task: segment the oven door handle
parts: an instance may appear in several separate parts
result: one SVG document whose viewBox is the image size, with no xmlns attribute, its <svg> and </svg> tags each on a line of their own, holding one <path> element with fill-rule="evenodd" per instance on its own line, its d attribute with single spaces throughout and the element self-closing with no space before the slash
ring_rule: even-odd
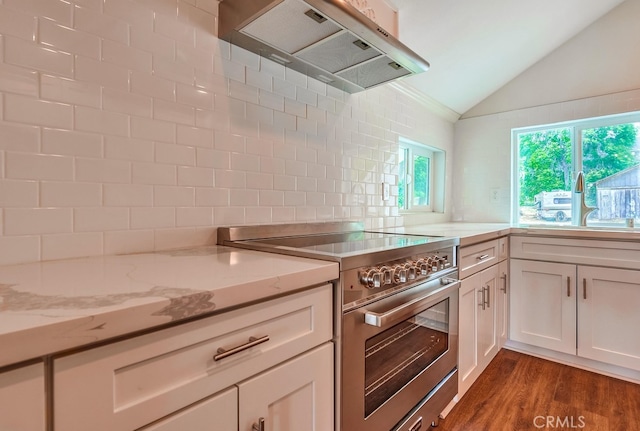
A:
<svg viewBox="0 0 640 431">
<path fill-rule="evenodd" d="M 367 311 L 364 313 L 365 319 L 365 324 L 377 327 L 383 327 L 390 322 L 394 322 L 400 318 L 399 315 L 405 316 L 413 314 L 419 309 L 424 307 L 424 302 L 428 300 L 430 301 L 436 295 L 440 296 L 446 290 L 459 287 L 460 281 L 455 279 L 446 279 L 442 282 L 448 282 L 441 287 L 441 288 L 434 291 L 431 291 L 422 296 L 413 299 L 387 311 L 380 313 L 371 311 Z"/>
</svg>

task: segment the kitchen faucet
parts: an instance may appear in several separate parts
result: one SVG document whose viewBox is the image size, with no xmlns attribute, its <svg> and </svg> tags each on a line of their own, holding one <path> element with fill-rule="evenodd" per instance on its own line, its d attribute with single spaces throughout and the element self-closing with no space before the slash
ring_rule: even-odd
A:
<svg viewBox="0 0 640 431">
<path fill-rule="evenodd" d="M 576 179 L 574 192 L 578 196 L 579 200 L 578 207 L 578 213 L 574 220 L 576 220 L 579 226 L 586 226 L 587 224 L 586 220 L 588 215 L 593 211 L 597 209 L 597 207 L 588 207 L 585 202 L 585 184 L 583 172 L 579 171 Z"/>
</svg>

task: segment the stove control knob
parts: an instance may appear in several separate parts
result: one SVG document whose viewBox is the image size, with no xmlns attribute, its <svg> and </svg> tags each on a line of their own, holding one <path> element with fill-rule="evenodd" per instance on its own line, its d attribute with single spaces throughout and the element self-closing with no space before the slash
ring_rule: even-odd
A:
<svg viewBox="0 0 640 431">
<path fill-rule="evenodd" d="M 374 268 L 369 270 L 362 274 L 361 279 L 361 283 L 369 289 L 378 288 L 382 286 L 382 281 L 383 273 Z"/>
<path fill-rule="evenodd" d="M 399 265 L 393 269 L 393 281 L 396 283 L 405 283 L 407 280 L 407 271 L 403 266 Z"/>
<path fill-rule="evenodd" d="M 414 263 L 406 263 L 404 266 L 405 269 L 407 274 L 407 279 L 410 280 L 414 280 L 416 277 L 416 267 Z"/>
</svg>

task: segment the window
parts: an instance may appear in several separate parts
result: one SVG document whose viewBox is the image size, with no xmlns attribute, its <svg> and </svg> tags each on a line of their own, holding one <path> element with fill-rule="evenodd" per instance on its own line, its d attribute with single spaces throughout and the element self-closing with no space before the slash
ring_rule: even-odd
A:
<svg viewBox="0 0 640 431">
<path fill-rule="evenodd" d="M 515 162 L 514 193 L 514 222 L 522 224 L 579 224 L 579 220 L 573 220 L 573 206 L 578 202 L 575 196 L 575 182 L 578 172 L 582 170 L 585 180 L 585 204 L 598 209 L 588 215 L 587 224 L 594 226 L 612 226 L 625 224 L 625 219 L 640 217 L 640 112 L 622 115 L 596 118 L 568 123 L 513 130 L 513 137 Z"/>
<path fill-rule="evenodd" d="M 401 210 L 438 211 L 443 211 L 443 203 L 441 198 L 444 194 L 444 152 L 438 149 L 433 148 L 404 139 L 400 139 L 398 183 L 398 205 Z"/>
</svg>

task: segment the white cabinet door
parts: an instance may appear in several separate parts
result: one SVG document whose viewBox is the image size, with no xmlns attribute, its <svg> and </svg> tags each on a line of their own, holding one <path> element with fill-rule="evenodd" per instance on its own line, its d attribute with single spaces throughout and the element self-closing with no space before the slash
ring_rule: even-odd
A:
<svg viewBox="0 0 640 431">
<path fill-rule="evenodd" d="M 46 430 L 45 404 L 44 365 L 39 363 L 8 371 L 0 374 L 0 430 L 32 431 L 42 431 Z"/>
<path fill-rule="evenodd" d="M 494 265 L 461 281 L 461 286 L 459 292 L 459 340 L 458 373 L 459 384 L 458 392 L 459 398 L 463 395 L 486 367 L 499 350 L 497 324 L 497 316 L 500 309 L 499 298 L 496 294 L 499 277 L 498 265 Z"/>
<path fill-rule="evenodd" d="M 238 416 L 237 418 L 238 402 L 237 387 L 234 386 L 228 390 L 202 401 L 150 426 L 142 428 L 138 431 L 238 431 Z"/>
<path fill-rule="evenodd" d="M 477 327 L 480 299 L 478 294 L 481 283 L 480 273 L 477 273 L 461 281 L 461 286 L 459 292 L 459 342 L 458 365 L 459 386 L 458 391 L 459 396 L 463 396 L 480 373 L 477 351 L 478 333 Z"/>
<path fill-rule="evenodd" d="M 584 357 L 640 371 L 640 337 L 637 332 L 640 327 L 640 271 L 578 266 L 578 355 Z"/>
<path fill-rule="evenodd" d="M 484 369 L 497 353 L 499 349 L 497 319 L 499 307 L 498 302 L 497 288 L 499 280 L 499 266 L 495 265 L 480 272 L 481 278 L 481 284 L 479 294 L 480 300 L 483 304 L 478 315 L 478 349 L 479 361 Z"/>
<path fill-rule="evenodd" d="M 510 339 L 517 341 L 570 354 L 576 354 L 576 265 L 512 259 L 510 269 Z"/>
<path fill-rule="evenodd" d="M 509 268 L 508 261 L 504 260 L 499 265 L 499 283 L 498 287 L 496 305 L 498 308 L 497 313 L 498 343 L 500 348 L 505 344 L 508 338 L 509 308 L 509 286 L 510 282 L 509 275 Z"/>
<path fill-rule="evenodd" d="M 334 429 L 333 364 L 333 343 L 327 343 L 315 349 L 239 384 L 239 431 L 251 431 L 253 425 L 264 419 L 264 430 L 291 431 L 330 431 Z"/>
</svg>

